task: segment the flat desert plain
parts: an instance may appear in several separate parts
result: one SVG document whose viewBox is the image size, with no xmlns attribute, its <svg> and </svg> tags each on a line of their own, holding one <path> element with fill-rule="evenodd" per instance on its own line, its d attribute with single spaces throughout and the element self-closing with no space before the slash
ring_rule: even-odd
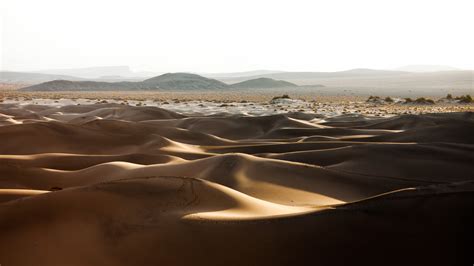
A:
<svg viewBox="0 0 474 266">
<path fill-rule="evenodd" d="M 329 103 L 288 100 L 266 104 L 247 101 L 231 102 L 163 100 L 146 102 L 117 100 L 10 98 L 0 103 L 0 265 L 322 265 L 470 265 L 474 262 L 472 249 L 474 196 L 474 116 L 471 106 L 415 106 L 391 105 L 377 106 L 360 102 Z"/>
</svg>

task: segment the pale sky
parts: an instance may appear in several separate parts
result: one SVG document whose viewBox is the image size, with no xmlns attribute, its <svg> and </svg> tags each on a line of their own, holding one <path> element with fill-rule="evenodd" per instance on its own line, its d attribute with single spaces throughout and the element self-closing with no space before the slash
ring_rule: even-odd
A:
<svg viewBox="0 0 474 266">
<path fill-rule="evenodd" d="M 418 64 L 447 65 L 463 69 L 474 69 L 474 1 L 470 0 L 336 0 L 316 1 L 290 0 L 284 1 L 268 0 L 132 0 L 1 0 L 1 55 L 0 66 L 2 70 L 28 71 L 46 69 L 123 65 L 128 65 L 138 71 L 177 72 L 228 72 L 261 69 L 296 71 L 331 71 L 359 68 L 390 69 L 405 65 Z"/>
</svg>

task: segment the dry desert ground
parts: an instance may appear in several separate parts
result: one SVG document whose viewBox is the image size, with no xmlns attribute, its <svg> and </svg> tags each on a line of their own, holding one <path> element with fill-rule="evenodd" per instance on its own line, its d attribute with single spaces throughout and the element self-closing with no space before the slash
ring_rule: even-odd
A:
<svg viewBox="0 0 474 266">
<path fill-rule="evenodd" d="M 324 97 L 302 96 L 270 102 L 271 95 L 231 95 L 195 94 L 165 93 L 151 98 L 150 93 L 113 95 L 101 93 L 28 94 L 10 90 L 1 90 L 0 107 L 0 265 L 309 265 L 470 265 L 474 262 L 472 249 L 474 197 L 474 116 L 472 104 L 405 105 L 368 103 L 360 97 Z"/>
</svg>

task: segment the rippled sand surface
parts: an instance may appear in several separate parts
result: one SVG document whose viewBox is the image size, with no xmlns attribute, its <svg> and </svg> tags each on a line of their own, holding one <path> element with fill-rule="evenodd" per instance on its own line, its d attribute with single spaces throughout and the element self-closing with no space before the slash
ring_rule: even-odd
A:
<svg viewBox="0 0 474 266">
<path fill-rule="evenodd" d="M 432 114 L 420 114 L 428 110 L 396 111 L 396 106 L 374 106 L 356 101 L 344 104 L 322 103 L 303 100 L 286 100 L 269 103 L 240 101 L 227 103 L 195 100 L 143 101 L 68 99 L 7 99 L 0 106 L 0 265 L 9 265 L 403 265 L 453 265 L 472 262 L 472 253 L 468 248 L 472 232 L 474 200 L 474 114 L 463 109 L 430 109 Z"/>
</svg>

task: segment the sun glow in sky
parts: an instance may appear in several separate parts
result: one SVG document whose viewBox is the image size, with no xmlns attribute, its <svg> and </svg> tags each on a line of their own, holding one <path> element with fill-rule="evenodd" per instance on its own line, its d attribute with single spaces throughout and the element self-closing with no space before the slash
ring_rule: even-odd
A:
<svg viewBox="0 0 474 266">
<path fill-rule="evenodd" d="M 52 0 L 1 0 L 1 69 L 6 70 L 28 71 L 45 69 L 119 65 L 128 65 L 138 71 L 172 72 L 177 71 L 208 72 L 223 72 L 265 69 L 295 71 L 331 71 L 359 68 L 389 69 L 410 64 L 424 64 L 447 65 L 464 69 L 474 69 L 474 0 L 425 1 L 421 0 L 332 0 L 323 1 L 307 0 L 270 1 L 264 0 L 191 0 L 148 1 L 86 0 L 76 1 Z"/>
</svg>

